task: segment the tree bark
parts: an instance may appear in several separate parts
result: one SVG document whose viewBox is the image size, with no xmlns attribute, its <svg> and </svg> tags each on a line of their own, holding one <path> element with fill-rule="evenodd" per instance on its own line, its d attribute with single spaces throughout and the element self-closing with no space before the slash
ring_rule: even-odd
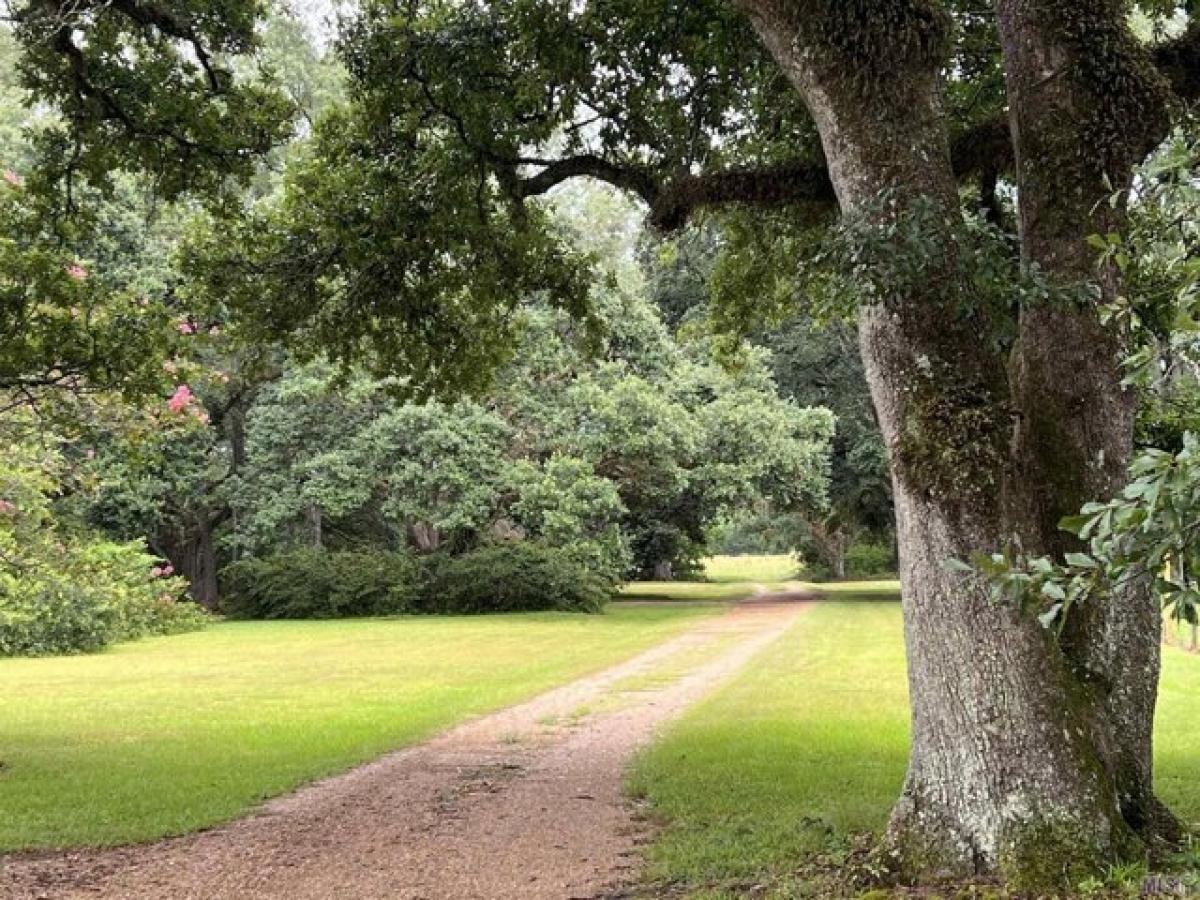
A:
<svg viewBox="0 0 1200 900">
<path fill-rule="evenodd" d="M 305 520 L 308 527 L 310 546 L 315 549 L 319 550 L 323 548 L 323 517 L 321 507 L 316 504 L 309 504 L 305 511 Z"/>
<path fill-rule="evenodd" d="M 161 546 L 162 554 L 189 583 L 188 593 L 196 603 L 210 610 L 216 609 L 219 599 L 217 575 L 218 565 L 214 537 L 215 523 L 203 517 L 190 520 L 186 527 L 159 537 L 157 543 Z"/>
<path fill-rule="evenodd" d="M 673 570 L 673 566 L 671 560 L 660 560 L 655 563 L 653 571 L 653 580 L 663 582 L 672 581 L 674 577 Z"/>
<path fill-rule="evenodd" d="M 945 561 L 1012 544 L 1041 549 L 1068 500 L 1055 481 L 1046 508 L 1032 508 L 1048 478 L 1049 445 L 1033 445 L 1027 422 L 1015 430 L 1007 361 L 986 349 L 993 326 L 958 265 L 952 231 L 961 216 L 938 80 L 950 29 L 937 4 L 923 0 L 897 0 L 877 5 L 820 0 L 741 0 L 763 41 L 806 101 L 821 135 L 832 182 L 844 215 L 887 224 L 923 208 L 947 229 L 920 279 L 894 285 L 892 298 L 860 311 L 860 344 L 870 388 L 892 463 L 912 711 L 912 750 L 905 786 L 888 829 L 897 870 L 914 878 L 999 873 L 1019 890 L 1053 888 L 1137 852 L 1141 845 L 1117 791 L 1148 790 L 1149 753 L 1145 691 L 1115 683 L 1101 696 L 1037 619 L 993 603 L 979 582 L 945 570 Z M 1110 393 L 1117 354 L 1113 341 L 1087 317 L 1069 319 L 1071 337 L 1101 340 L 1103 362 L 1087 367 L 1064 403 L 1097 403 L 1102 411 L 1063 420 L 1073 446 L 1086 447 L 1103 430 L 1101 446 L 1127 445 L 1128 398 Z M 1131 667 L 1147 667 L 1153 632 L 1142 605 L 1134 615 L 1109 619 L 1102 630 L 1109 645 L 1119 635 L 1136 649 L 1129 665 L 1106 656 L 1108 677 L 1132 676 Z M 1054 356 L 1025 333 L 1014 381 L 1033 403 L 1049 375 L 1034 364 Z M 1120 480 L 1127 454 L 1104 460 L 1105 479 L 1081 480 L 1086 464 L 1063 479 L 1075 499 Z M 1030 316 L 1030 332 L 1048 334 L 1059 323 Z M 1129 727 L 1114 728 L 1108 720 L 1119 706 L 1129 711 Z M 1144 671 L 1135 679 L 1142 687 L 1154 679 Z M 1025 206 L 1022 214 L 1039 217 L 1037 206 Z"/>
<path fill-rule="evenodd" d="M 822 561 L 828 566 L 831 577 L 835 580 L 843 580 L 846 576 L 846 555 L 850 538 L 845 528 L 837 524 L 831 524 L 827 521 L 815 520 L 810 524 L 810 530 Z"/>
<path fill-rule="evenodd" d="M 412 541 L 420 553 L 433 553 L 439 549 L 441 542 L 441 536 L 439 530 L 434 526 L 418 522 L 410 525 L 409 530 Z"/>
<path fill-rule="evenodd" d="M 1087 236 L 1120 231 L 1125 223 L 1124 203 L 1107 203 L 1115 191 L 1131 187 L 1133 169 L 1168 132 L 1167 86 L 1127 27 L 1125 5 L 1110 0 L 997 0 L 1017 167 L 1020 237 L 1025 260 L 1062 285 L 1098 281 L 1101 303 L 1114 300 L 1120 288 L 1116 268 L 1099 272 Z M 1124 485 L 1132 454 L 1136 396 L 1122 385 L 1123 336 L 1102 324 L 1096 297 L 1075 303 L 1023 310 L 1012 358 L 1013 401 L 1019 417 L 1015 438 L 1017 468 L 1004 506 L 1024 525 L 1026 549 L 1051 554 L 1077 548 L 1057 524 L 1087 501 L 1109 499 Z M 1152 732 L 1160 662 L 1161 618 L 1149 578 L 1079 610 L 1068 620 L 1062 646 L 1094 709 L 1090 718 L 1116 784 L 1123 819 L 1148 842 L 1177 841 L 1181 827 L 1154 795 L 1152 781 Z"/>
</svg>

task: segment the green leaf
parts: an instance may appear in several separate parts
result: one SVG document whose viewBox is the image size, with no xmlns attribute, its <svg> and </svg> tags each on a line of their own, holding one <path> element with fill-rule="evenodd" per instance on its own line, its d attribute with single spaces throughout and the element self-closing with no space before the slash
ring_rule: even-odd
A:
<svg viewBox="0 0 1200 900">
<path fill-rule="evenodd" d="M 1092 519 L 1091 515 L 1080 515 L 1066 516 L 1059 521 L 1058 526 L 1060 530 L 1082 537 L 1082 531 Z"/>
<path fill-rule="evenodd" d="M 1059 618 L 1062 608 L 1062 604 L 1056 603 L 1050 607 L 1047 611 L 1038 616 L 1038 620 L 1044 628 L 1051 629 Z"/>
</svg>

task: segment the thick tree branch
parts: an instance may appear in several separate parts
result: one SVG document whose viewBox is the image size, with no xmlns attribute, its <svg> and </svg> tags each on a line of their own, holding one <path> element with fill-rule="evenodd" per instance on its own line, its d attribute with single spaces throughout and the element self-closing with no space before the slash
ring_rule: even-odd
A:
<svg viewBox="0 0 1200 900">
<path fill-rule="evenodd" d="M 576 177 L 592 177 L 636 194 L 648 204 L 653 207 L 658 200 L 660 192 L 659 185 L 650 173 L 642 169 L 621 166 L 591 154 L 586 154 L 549 162 L 538 174 L 517 181 L 517 192 L 520 199 L 544 194 L 559 184 Z"/>
<path fill-rule="evenodd" d="M 662 184 L 646 169 L 625 167 L 591 154 L 543 163 L 545 168 L 525 179 L 509 178 L 518 200 L 543 194 L 559 184 L 574 177 L 590 176 L 636 194 L 650 206 L 649 221 L 661 233 L 680 229 L 699 210 L 732 204 L 771 205 L 801 204 L 832 207 L 837 201 L 824 163 L 801 160 L 763 169 L 734 169 L 698 175 L 685 174 Z M 954 173 L 959 180 L 978 179 L 982 185 L 994 185 L 998 177 L 1013 170 L 1014 154 L 1007 116 L 998 116 L 969 128 L 952 141 L 951 158 Z M 1152 58 L 1179 98 L 1188 101 L 1200 99 L 1200 22 L 1193 23 L 1182 36 L 1153 48 Z"/>
<path fill-rule="evenodd" d="M 1152 52 L 1153 61 L 1179 98 L 1188 101 L 1200 100 L 1200 21 L 1193 21 L 1185 32 L 1177 38 L 1154 48 Z"/>
<path fill-rule="evenodd" d="M 694 212 L 700 209 L 737 203 L 769 206 L 798 203 L 831 206 L 837 201 L 824 164 L 797 163 L 760 170 L 731 170 L 698 176 L 686 175 L 671 182 L 660 194 L 657 202 L 651 204 L 650 223 L 660 232 L 670 232 L 683 227 Z"/>
</svg>

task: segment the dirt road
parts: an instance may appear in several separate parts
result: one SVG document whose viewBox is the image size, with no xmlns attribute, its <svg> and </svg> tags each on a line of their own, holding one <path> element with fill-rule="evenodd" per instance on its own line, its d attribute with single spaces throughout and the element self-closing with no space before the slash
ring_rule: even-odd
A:
<svg viewBox="0 0 1200 900">
<path fill-rule="evenodd" d="M 763 602 L 764 598 L 703 621 L 685 633 L 626 662 L 547 693 L 519 706 L 463 724 L 437 737 L 269 803 L 246 818 L 203 833 L 142 846 L 95 852 L 14 855 L 0 860 L 0 896 L 7 898 L 153 898 L 157 900 L 333 900 L 525 900 L 610 897 L 637 876 L 639 846 L 649 835 L 622 794 L 622 777 L 632 756 L 665 723 L 730 676 L 786 630 L 807 605 L 797 602 Z"/>
</svg>

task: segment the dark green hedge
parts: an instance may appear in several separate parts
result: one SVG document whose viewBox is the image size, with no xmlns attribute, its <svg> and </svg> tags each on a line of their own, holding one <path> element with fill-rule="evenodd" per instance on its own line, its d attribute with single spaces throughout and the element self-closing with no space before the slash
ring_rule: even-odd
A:
<svg viewBox="0 0 1200 900">
<path fill-rule="evenodd" d="M 492 545 L 458 556 L 441 555 L 419 559 L 407 553 L 372 551 L 339 551 L 297 550 L 259 559 L 247 559 L 227 567 L 222 574 L 222 611 L 231 617 L 253 619 L 311 619 L 387 615 L 407 613 L 460 614 L 548 610 L 598 612 L 611 599 L 617 586 L 610 579 L 593 571 L 570 552 L 530 541 Z"/>
</svg>

